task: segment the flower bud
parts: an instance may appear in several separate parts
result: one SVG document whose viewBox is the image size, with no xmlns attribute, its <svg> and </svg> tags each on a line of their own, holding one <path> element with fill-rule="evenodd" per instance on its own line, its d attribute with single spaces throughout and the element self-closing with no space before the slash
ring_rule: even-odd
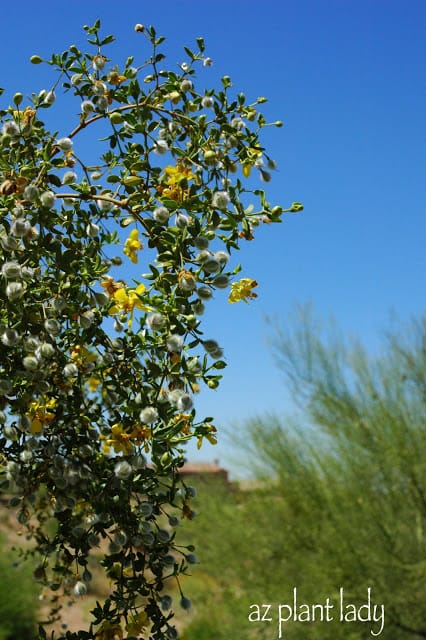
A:
<svg viewBox="0 0 426 640">
<path fill-rule="evenodd" d="M 135 32 L 140 33 L 142 33 L 144 30 L 144 25 L 140 23 L 137 23 L 134 28 Z"/>
<path fill-rule="evenodd" d="M 64 376 L 67 378 L 71 378 L 79 376 L 78 375 L 78 366 L 73 363 L 69 363 L 64 367 L 63 372 Z"/>
<path fill-rule="evenodd" d="M 16 92 L 13 97 L 13 101 L 16 106 L 18 106 L 22 103 L 23 99 L 23 94 L 19 92 Z"/>
<path fill-rule="evenodd" d="M 33 64 L 39 64 L 42 62 L 42 58 L 38 55 L 32 55 L 30 58 L 30 62 Z"/>
<path fill-rule="evenodd" d="M 11 226 L 10 232 L 13 236 L 18 237 L 22 237 L 26 236 L 29 232 L 31 228 L 31 223 L 27 220 L 23 218 L 18 218 L 14 220 Z"/>
<path fill-rule="evenodd" d="M 121 124 L 123 121 L 123 117 L 120 112 L 114 111 L 116 112 L 112 112 L 109 116 L 110 122 L 113 124 Z"/>
</svg>

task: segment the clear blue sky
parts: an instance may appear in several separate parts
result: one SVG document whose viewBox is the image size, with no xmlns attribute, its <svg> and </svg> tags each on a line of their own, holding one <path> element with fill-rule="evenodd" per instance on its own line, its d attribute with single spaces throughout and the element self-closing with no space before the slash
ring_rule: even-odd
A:
<svg viewBox="0 0 426 640">
<path fill-rule="evenodd" d="M 392 310 L 404 318 L 424 312 L 425 250 L 425 119 L 426 3 L 422 0 L 380 0 L 216 1 L 110 2 L 23 2 L 2 5 L 2 84 L 9 98 L 15 90 L 40 91 L 48 72 L 27 62 L 32 53 L 47 55 L 84 41 L 82 26 L 101 18 L 105 34 L 113 32 L 118 40 L 115 50 L 119 61 L 133 53 L 143 59 L 142 40 L 133 31 L 134 23 L 154 24 L 159 34 L 166 35 L 169 64 L 183 60 L 182 47 L 203 35 L 214 64 L 205 76 L 205 86 L 213 86 L 221 75 L 230 74 L 236 91 L 243 90 L 250 99 L 264 94 L 270 100 L 263 111 L 269 120 L 283 119 L 284 128 L 270 130 L 263 140 L 279 168 L 268 188 L 269 200 L 286 204 L 300 199 L 306 210 L 297 216 L 288 216 L 283 224 L 260 229 L 254 242 L 245 244 L 237 259 L 243 263 L 244 274 L 259 280 L 259 299 L 251 304 L 228 305 L 220 295 L 205 317 L 206 336 L 219 339 L 229 364 L 219 391 L 202 393 L 198 399 L 199 416 L 214 415 L 218 424 L 241 429 L 243 418 L 266 412 L 286 412 L 291 405 L 267 344 L 269 330 L 264 321 L 266 313 L 284 322 L 296 304 L 310 300 L 319 316 L 334 315 L 344 331 L 357 335 L 374 349 Z M 216 448 L 207 446 L 200 454 L 190 450 L 192 459 L 229 461 L 224 441 Z"/>
</svg>

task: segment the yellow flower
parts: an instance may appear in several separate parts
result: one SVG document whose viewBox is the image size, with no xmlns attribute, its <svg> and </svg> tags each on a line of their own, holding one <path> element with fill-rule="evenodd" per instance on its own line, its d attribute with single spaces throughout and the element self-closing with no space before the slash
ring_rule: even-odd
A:
<svg viewBox="0 0 426 640">
<path fill-rule="evenodd" d="M 164 170 L 166 188 L 160 186 L 159 189 L 162 195 L 167 198 L 178 202 L 182 202 L 188 198 L 189 191 L 183 188 L 180 184 L 182 180 L 190 181 L 195 179 L 195 176 L 189 167 L 185 166 L 180 162 L 177 162 L 176 166 L 170 165 L 166 166 Z"/>
<path fill-rule="evenodd" d="M 118 281 L 116 282 L 113 277 L 109 276 L 108 276 L 101 282 L 101 286 L 103 287 L 110 298 L 114 297 L 114 293 L 119 289 L 125 286 L 125 283 L 122 281 Z"/>
<path fill-rule="evenodd" d="M 131 440 L 131 434 L 123 431 L 123 425 L 117 423 L 111 427 L 111 436 L 105 439 L 105 443 L 103 446 L 103 451 L 109 455 L 111 447 L 112 447 L 116 453 L 122 453 L 128 455 L 132 453 L 134 446 Z"/>
<path fill-rule="evenodd" d="M 232 283 L 231 287 L 231 291 L 227 300 L 231 303 L 235 303 L 242 300 L 246 302 L 250 299 L 256 298 L 257 294 L 253 292 L 253 288 L 257 287 L 259 285 L 256 281 L 249 278 L 244 278 L 239 281 Z"/>
<path fill-rule="evenodd" d="M 144 444 L 144 448 L 147 453 L 149 450 L 149 446 L 148 441 L 152 436 L 150 428 L 146 426 L 135 425 L 131 431 L 125 431 L 123 426 L 120 422 L 111 427 L 111 433 L 110 437 L 101 437 L 104 442 L 103 449 L 104 453 L 108 455 L 112 449 L 117 453 L 121 453 L 128 455 L 132 453 L 135 445 Z"/>
<path fill-rule="evenodd" d="M 185 179 L 189 181 L 194 179 L 195 175 L 192 173 L 190 168 L 184 166 L 178 162 L 176 166 L 170 165 L 165 167 L 164 172 L 167 177 L 166 184 L 170 185 L 174 185 L 179 184 L 181 180 Z"/>
<path fill-rule="evenodd" d="M 109 621 L 105 620 L 95 635 L 96 640 L 123 640 L 123 630 L 119 624 L 111 624 Z"/>
<path fill-rule="evenodd" d="M 123 252 L 127 256 L 128 256 L 133 263 L 137 263 L 138 261 L 137 251 L 143 249 L 143 245 L 139 238 L 139 233 L 138 229 L 133 229 L 130 233 L 129 237 L 126 239 Z"/>
<path fill-rule="evenodd" d="M 144 630 L 149 623 L 149 619 L 148 614 L 144 611 L 131 618 L 130 622 L 126 626 L 126 630 L 130 635 L 135 636 L 139 636 Z"/>
<path fill-rule="evenodd" d="M 202 435 L 197 438 L 197 449 L 201 449 L 204 437 L 213 445 L 217 444 L 217 442 L 216 431 L 217 431 L 215 426 L 210 424 L 205 424 L 206 432 Z"/>
<path fill-rule="evenodd" d="M 44 426 L 49 424 L 55 419 L 55 415 L 51 410 L 55 408 L 57 403 L 56 399 L 52 398 L 43 403 L 41 400 L 36 400 L 30 403 L 29 406 L 28 418 L 30 419 L 30 430 L 35 435 L 41 435 Z"/>
<path fill-rule="evenodd" d="M 145 291 L 146 287 L 141 283 L 134 289 L 119 288 L 115 290 L 112 297 L 115 303 L 113 307 L 109 311 L 110 315 L 115 315 L 119 313 L 126 313 L 130 315 L 128 323 L 129 327 L 132 326 L 134 310 L 136 308 L 146 311 L 151 310 L 141 302 L 140 297 Z"/>
<path fill-rule="evenodd" d="M 90 377 L 87 381 L 88 386 L 90 391 L 95 392 L 100 384 L 101 384 L 101 380 L 99 378 L 92 376 L 94 377 Z"/>
</svg>

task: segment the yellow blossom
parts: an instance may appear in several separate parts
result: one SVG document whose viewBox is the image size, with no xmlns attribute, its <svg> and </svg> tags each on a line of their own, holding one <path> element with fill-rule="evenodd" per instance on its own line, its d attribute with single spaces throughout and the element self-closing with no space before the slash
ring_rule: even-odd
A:
<svg viewBox="0 0 426 640">
<path fill-rule="evenodd" d="M 95 635 L 96 640 L 123 640 L 123 631 L 120 625 L 115 623 L 115 624 L 110 623 L 108 620 L 104 620 L 101 626 Z"/>
<path fill-rule="evenodd" d="M 118 281 L 116 282 L 113 277 L 109 276 L 108 276 L 101 282 L 101 286 L 103 287 L 110 298 L 114 297 L 114 293 L 119 289 L 125 286 L 125 283 L 122 281 Z"/>
<path fill-rule="evenodd" d="M 32 402 L 29 405 L 28 417 L 30 421 L 30 430 L 35 435 L 41 435 L 44 426 L 49 424 L 55 419 L 55 415 L 51 410 L 55 408 L 57 403 L 56 399 L 52 398 L 44 402 L 39 399 Z"/>
<path fill-rule="evenodd" d="M 143 244 L 139 239 L 139 233 L 138 229 L 133 229 L 130 233 L 129 237 L 126 239 L 123 252 L 127 256 L 128 256 L 133 263 L 137 263 L 138 261 L 137 251 L 141 250 L 143 248 Z"/>
<path fill-rule="evenodd" d="M 105 454 L 109 455 L 111 448 L 117 453 L 121 453 L 128 455 L 132 453 L 135 446 L 143 444 L 146 452 L 150 451 L 148 442 L 152 436 L 150 428 L 146 426 L 136 425 L 133 427 L 131 431 L 126 431 L 121 423 L 117 423 L 111 427 L 111 435 L 108 437 L 102 436 L 101 439 L 104 440 L 103 450 Z"/>
<path fill-rule="evenodd" d="M 176 166 L 170 165 L 166 166 L 164 170 L 166 188 L 160 185 L 159 190 L 162 196 L 177 202 L 184 202 L 188 197 L 189 193 L 188 189 L 183 188 L 180 183 L 184 180 L 189 181 L 195 179 L 195 176 L 189 167 L 185 166 L 180 162 L 177 162 Z"/>
<path fill-rule="evenodd" d="M 210 424 L 205 424 L 207 425 L 204 425 L 206 432 L 202 435 L 198 437 L 197 442 L 197 449 L 201 449 L 203 441 L 204 437 L 213 445 L 217 444 L 217 442 L 216 431 L 217 431 L 215 426 Z"/>
<path fill-rule="evenodd" d="M 98 378 L 94 376 L 91 376 L 87 381 L 88 386 L 90 391 L 95 392 L 100 384 L 101 384 L 101 380 Z"/>
<path fill-rule="evenodd" d="M 188 180 L 193 180 L 195 177 L 190 168 L 183 165 L 182 163 L 178 162 L 176 166 L 170 165 L 166 166 L 164 170 L 165 175 L 167 176 L 166 180 L 166 184 L 171 185 L 179 184 L 184 179 Z"/>
<path fill-rule="evenodd" d="M 149 620 L 148 614 L 144 611 L 131 618 L 130 622 L 126 626 L 126 630 L 130 635 L 135 636 L 139 636 L 144 630 L 148 624 Z"/>
<path fill-rule="evenodd" d="M 231 303 L 235 303 L 242 300 L 246 302 L 250 299 L 256 298 L 257 294 L 253 292 L 253 288 L 257 287 L 259 285 L 256 281 L 249 278 L 244 278 L 239 281 L 232 283 L 231 287 L 231 291 L 227 300 Z"/>
<path fill-rule="evenodd" d="M 110 315 L 115 315 L 119 313 L 125 313 L 130 315 L 128 323 L 129 327 L 132 326 L 134 310 L 135 308 L 147 311 L 150 309 L 140 301 L 140 297 L 146 290 L 145 286 L 141 283 L 134 289 L 130 289 L 120 288 L 115 291 L 112 297 L 115 303 L 113 307 L 109 311 Z"/>
</svg>

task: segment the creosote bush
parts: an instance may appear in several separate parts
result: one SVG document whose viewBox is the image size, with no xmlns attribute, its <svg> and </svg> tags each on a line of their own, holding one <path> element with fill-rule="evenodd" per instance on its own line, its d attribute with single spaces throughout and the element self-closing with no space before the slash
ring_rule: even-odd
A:
<svg viewBox="0 0 426 640">
<path fill-rule="evenodd" d="M 254 228 L 261 223 L 281 222 L 282 213 L 302 210 L 298 202 L 286 209 L 268 204 L 264 190 L 250 187 L 257 178 L 268 183 L 275 165 L 262 147 L 258 136 L 267 123 L 258 108 L 263 98 L 247 105 L 244 94 L 232 95 L 230 77 L 222 78 L 220 90 L 196 89 L 196 68 L 211 65 L 200 37 L 195 52 L 185 47 L 187 59 L 173 71 L 162 70 L 165 56 L 158 50 L 163 41 L 152 27 L 135 26 L 136 36 L 148 40 L 152 56 L 140 65 L 131 55 L 121 67 L 107 57 L 114 36 L 100 37 L 100 21 L 85 27 L 91 49 L 87 54 L 75 46 L 46 60 L 34 54 L 32 64 L 47 63 L 55 74 L 52 86 L 26 100 L 22 92 L 14 94 L 12 106 L 1 110 L 0 167 L 0 426 L 1 487 L 40 559 L 34 575 L 52 605 L 50 618 L 39 630 L 39 638 L 47 638 L 48 624 L 59 616 L 63 596 L 81 598 L 90 588 L 89 555 L 102 551 L 102 564 L 112 584 L 109 597 L 93 609 L 91 628 L 61 635 L 67 639 L 176 638 L 169 587 L 177 587 L 185 610 L 191 604 L 180 588 L 179 575 L 187 569 L 187 557 L 194 549 L 179 546 L 174 537 L 179 518 L 192 518 L 192 490 L 177 477 L 188 439 L 217 441 L 213 418 L 197 419 L 192 398 L 201 385 L 217 388 L 225 364 L 219 342 L 202 334 L 199 320 L 216 289 L 228 289 L 231 304 L 256 297 L 254 278 L 235 279 L 240 266 L 230 267 L 230 256 L 242 240 L 252 240 Z M 58 107 L 63 89 L 74 98 L 75 122 L 63 123 L 60 131 L 50 131 L 43 119 L 44 111 Z M 94 144 L 86 144 L 89 133 L 102 138 L 99 154 L 93 159 Z M 140 257 L 145 258 L 144 273 L 129 281 Z"/>
</svg>

